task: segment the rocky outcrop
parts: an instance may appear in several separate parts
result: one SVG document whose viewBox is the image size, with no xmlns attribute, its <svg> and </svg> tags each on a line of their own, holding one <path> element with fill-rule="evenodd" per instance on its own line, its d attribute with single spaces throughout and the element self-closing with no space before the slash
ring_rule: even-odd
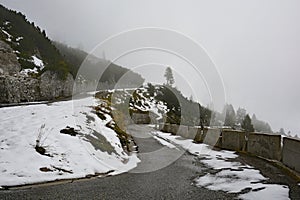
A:
<svg viewBox="0 0 300 200">
<path fill-rule="evenodd" d="M 33 77 L 25 75 L 20 74 L 21 67 L 18 61 L 17 56 L 13 50 L 8 44 L 1 40 L 0 41 L 0 103 L 12 103 L 29 102 L 45 100 L 53 100 L 58 98 L 62 98 L 72 96 L 73 90 L 74 81 L 73 77 L 69 72 L 66 76 L 65 79 L 61 79 L 56 72 L 50 71 L 44 72 L 41 76 Z"/>
<path fill-rule="evenodd" d="M 18 77 L 6 75 L 1 75 L 0 78 L 0 102 L 3 103 L 11 103 L 30 102 L 40 100 L 40 95 L 39 80 L 34 78 L 24 77 L 22 77 L 18 76 Z"/>
<path fill-rule="evenodd" d="M 61 97 L 68 97 L 72 95 L 73 91 L 74 80 L 71 74 L 69 72 L 66 77 L 66 78 L 62 80 L 62 79 L 59 78 L 57 73 L 51 71 L 47 71 L 41 75 L 40 80 L 40 91 L 41 99 L 44 100 L 55 99 Z"/>
<path fill-rule="evenodd" d="M 53 100 L 59 98 L 68 97 L 72 95 L 73 89 L 73 78 L 71 74 L 68 74 L 66 79 L 62 80 L 58 78 L 56 73 L 47 71 L 39 78 L 34 78 L 30 77 L 18 76 L 0 75 L 0 103 L 12 103 L 29 102 L 45 100 Z"/>
<path fill-rule="evenodd" d="M 14 75 L 18 73 L 21 69 L 21 67 L 17 59 L 17 57 L 13 50 L 8 44 L 1 40 L 0 41 L 0 75 Z"/>
<path fill-rule="evenodd" d="M 13 50 L 8 44 L 1 40 L 0 41 L 0 103 L 12 103 L 29 102 L 45 100 L 52 100 L 63 97 L 67 97 L 71 96 L 73 92 L 73 88 L 74 80 L 70 73 L 67 74 L 66 78 L 62 80 L 58 75 L 58 74 L 52 71 L 48 71 L 44 72 L 41 76 L 36 78 L 20 74 L 21 67 L 19 62 L 17 56 Z"/>
</svg>

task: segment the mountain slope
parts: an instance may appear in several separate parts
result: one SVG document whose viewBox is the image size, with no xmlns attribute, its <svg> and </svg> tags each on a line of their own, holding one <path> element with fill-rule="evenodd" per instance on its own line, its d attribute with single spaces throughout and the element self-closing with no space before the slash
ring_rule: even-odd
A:
<svg viewBox="0 0 300 200">
<path fill-rule="evenodd" d="M 140 75 L 109 61 L 90 56 L 85 52 L 57 43 L 57 48 L 54 44 L 46 35 L 45 31 L 36 26 L 33 22 L 30 23 L 22 13 L 10 10 L 0 5 L 0 103 L 15 103 L 57 99 L 71 96 L 74 91 L 79 92 L 93 90 L 98 84 L 98 89 L 105 89 L 114 87 L 121 77 L 126 76 L 128 80 L 122 87 L 127 87 L 140 85 L 145 81 Z M 80 80 L 76 80 L 76 84 L 73 83 L 82 62 L 85 62 L 85 68 L 79 76 Z M 103 70 L 102 77 L 99 77 L 99 70 Z"/>
<path fill-rule="evenodd" d="M 63 57 L 49 39 L 48 39 L 44 30 L 43 31 L 32 22 L 31 24 L 22 13 L 10 10 L 0 5 L 0 39 L 6 42 L 13 49 L 17 56 L 18 60 L 21 65 L 22 70 L 28 69 L 32 69 L 32 72 L 43 72 L 49 70 L 59 73 L 60 77 L 64 77 L 68 74 L 66 73 L 71 71 L 69 65 L 65 62 Z"/>
<path fill-rule="evenodd" d="M 127 81 L 130 88 L 130 85 L 134 86 L 138 85 L 139 86 L 144 82 L 144 78 L 139 74 L 132 71 L 128 69 L 115 64 L 107 60 L 99 58 L 95 56 L 90 55 L 84 51 L 74 48 L 68 46 L 64 44 L 57 42 L 53 43 L 62 55 L 63 55 L 66 62 L 70 64 L 72 74 L 76 74 L 84 61 L 84 71 L 82 71 L 80 75 L 84 76 L 85 79 L 90 80 L 98 80 L 102 83 L 106 83 L 111 86 L 110 88 L 114 87 L 117 82 L 126 74 Z M 103 72 L 101 77 L 98 77 L 99 72 Z"/>
</svg>

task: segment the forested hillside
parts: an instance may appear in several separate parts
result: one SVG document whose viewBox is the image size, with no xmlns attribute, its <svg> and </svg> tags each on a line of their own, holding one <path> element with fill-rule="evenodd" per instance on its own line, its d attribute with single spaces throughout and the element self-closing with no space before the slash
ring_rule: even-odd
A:
<svg viewBox="0 0 300 200">
<path fill-rule="evenodd" d="M 75 79 L 78 70 L 82 63 L 88 55 L 87 53 L 78 49 L 72 48 L 66 45 L 51 41 L 47 36 L 45 30 L 42 30 L 32 22 L 29 22 L 24 14 L 6 8 L 0 5 L 0 39 L 6 42 L 13 49 L 15 54 L 17 55 L 18 61 L 20 63 L 22 72 L 28 72 L 32 75 L 38 76 L 48 70 L 57 72 L 61 78 L 65 78 L 69 71 Z M 84 62 L 89 66 L 86 70 L 85 78 L 96 80 L 100 77 L 95 76 L 95 72 L 102 68 L 103 70 L 107 65 L 109 66 L 105 71 L 99 82 L 105 82 L 108 84 L 114 84 L 126 73 L 130 75 L 132 83 L 143 83 L 144 79 L 139 74 L 132 72 L 127 69 L 105 60 L 95 57 L 94 57 L 93 61 Z"/>
<path fill-rule="evenodd" d="M 126 74 L 127 79 L 121 87 L 130 87 L 139 86 L 145 81 L 140 75 L 106 60 L 100 59 L 94 56 L 89 56 L 86 52 L 66 46 L 66 45 L 55 43 L 47 37 L 45 30 L 42 30 L 32 22 L 29 22 L 24 14 L 6 8 L 0 5 L 0 103 L 14 103 L 47 100 L 70 97 L 74 91 L 78 93 L 95 89 L 104 89 L 113 88 L 120 79 Z M 82 65 L 83 60 L 85 68 L 81 71 L 80 76 L 77 76 L 77 72 Z M 80 77 L 80 81 L 74 80 L 76 77 Z"/>
<path fill-rule="evenodd" d="M 46 35 L 45 30 L 42 30 L 32 22 L 30 23 L 22 13 L 10 10 L 0 5 L 0 24 L 1 28 L 0 35 L 0 39 L 4 41 L 9 44 L 17 55 L 20 64 L 22 69 L 33 69 L 37 67 L 37 72 L 41 73 L 42 72 L 48 70 L 54 71 L 58 72 L 61 77 L 65 77 L 67 72 L 71 71 L 69 66 L 59 52 Z M 41 64 L 38 66 L 36 66 L 35 58 L 39 59 Z"/>
<path fill-rule="evenodd" d="M 98 80 L 102 83 L 106 83 L 108 85 L 113 86 L 119 81 L 122 76 L 126 74 L 126 80 L 128 87 L 133 86 L 139 86 L 143 84 L 144 80 L 141 75 L 132 71 L 128 69 L 117 65 L 107 60 L 99 58 L 95 56 L 89 55 L 86 52 L 79 49 L 73 48 L 66 45 L 58 42 L 54 42 L 54 44 L 63 56 L 67 63 L 68 63 L 72 66 L 71 69 L 72 74 L 76 74 L 81 65 L 84 69 L 80 75 L 84 76 L 85 79 L 90 80 Z M 102 77 L 96 77 L 100 73 Z M 82 64 L 84 60 L 84 65 L 82 66 Z"/>
</svg>

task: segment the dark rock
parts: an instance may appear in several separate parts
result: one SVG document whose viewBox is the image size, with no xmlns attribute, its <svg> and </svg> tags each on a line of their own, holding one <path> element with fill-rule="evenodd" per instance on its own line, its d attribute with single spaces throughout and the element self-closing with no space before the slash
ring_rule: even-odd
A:
<svg viewBox="0 0 300 200">
<path fill-rule="evenodd" d="M 75 131 L 74 128 L 70 127 L 67 126 L 65 129 L 60 130 L 60 133 L 65 134 L 72 135 L 70 136 L 75 136 L 79 133 Z"/>
<path fill-rule="evenodd" d="M 42 167 L 41 166 L 40 171 L 45 172 L 52 172 L 54 171 L 47 167 Z"/>
<path fill-rule="evenodd" d="M 37 145 L 36 144 L 35 149 L 39 154 L 40 154 L 44 156 L 53 157 L 53 156 L 47 153 L 46 154 L 46 149 L 44 147 Z"/>
<path fill-rule="evenodd" d="M 45 148 L 44 148 L 40 146 L 35 146 L 35 150 L 42 155 L 45 155 L 46 151 Z"/>
</svg>

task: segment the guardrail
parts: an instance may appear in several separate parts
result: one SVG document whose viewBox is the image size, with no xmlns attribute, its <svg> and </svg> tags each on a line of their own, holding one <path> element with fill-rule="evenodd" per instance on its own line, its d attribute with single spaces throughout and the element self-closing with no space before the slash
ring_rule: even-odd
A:
<svg viewBox="0 0 300 200">
<path fill-rule="evenodd" d="M 265 158 L 279 161 L 290 168 L 300 173 L 300 140 L 295 138 L 289 138 L 280 136 L 282 135 L 263 133 L 249 133 L 242 131 L 226 129 L 222 129 L 204 128 L 203 130 L 199 127 L 186 126 L 166 123 L 167 124 L 159 124 L 158 129 L 165 132 L 168 132 L 174 135 L 178 135 L 184 138 L 191 139 L 198 143 L 203 143 L 219 148 L 241 152 L 246 152 L 258 156 Z"/>
</svg>

